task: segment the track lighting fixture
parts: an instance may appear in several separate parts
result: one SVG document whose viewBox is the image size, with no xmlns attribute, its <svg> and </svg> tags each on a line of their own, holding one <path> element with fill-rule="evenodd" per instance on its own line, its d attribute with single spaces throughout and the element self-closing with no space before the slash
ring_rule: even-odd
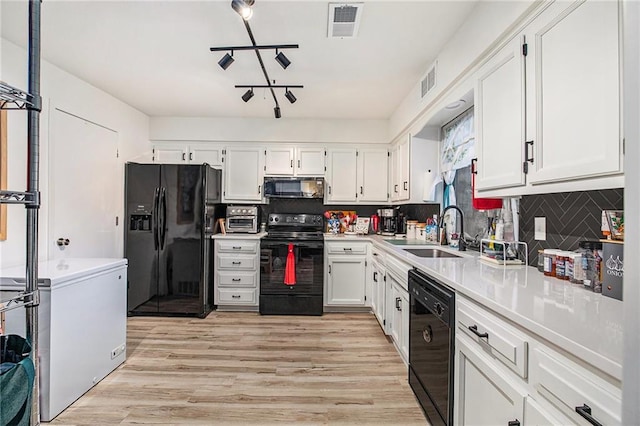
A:
<svg viewBox="0 0 640 426">
<path fill-rule="evenodd" d="M 242 100 L 245 102 L 247 102 L 254 96 L 254 92 L 252 87 L 251 89 L 247 90 L 242 96 Z"/>
<path fill-rule="evenodd" d="M 233 53 L 231 50 L 231 54 L 227 53 L 226 53 L 218 63 L 221 68 L 225 70 L 234 62 Z"/>
<path fill-rule="evenodd" d="M 285 88 L 285 96 L 290 103 L 294 103 L 298 100 L 288 88 L 303 88 L 303 85 L 277 85 L 275 81 L 270 79 L 260 52 L 262 50 L 275 50 L 275 59 L 285 70 L 292 62 L 279 50 L 284 49 L 294 49 L 299 48 L 299 44 L 258 45 L 256 41 L 248 21 L 252 16 L 253 12 L 252 7 L 256 0 L 232 0 L 231 5 L 234 11 L 242 17 L 244 21 L 243 23 L 251 41 L 251 45 L 243 46 L 210 47 L 210 51 L 214 52 L 221 51 L 227 51 L 224 56 L 218 63 L 225 71 L 234 61 L 233 55 L 234 51 L 253 50 L 256 56 L 267 85 L 237 85 L 234 87 L 249 89 L 241 97 L 244 102 L 248 102 L 254 95 L 254 88 L 264 88 L 269 89 L 275 103 L 274 112 L 275 119 L 281 118 L 281 112 L 278 100 L 274 89 L 279 88 Z"/>
<path fill-rule="evenodd" d="M 289 101 L 289 102 L 293 104 L 294 103 L 298 100 L 297 99 L 291 91 L 287 88 L 285 92 L 285 96 Z"/>
<path fill-rule="evenodd" d="M 251 6 L 254 4 L 255 0 L 232 0 L 231 7 L 246 21 L 251 19 L 253 12 Z"/>
<path fill-rule="evenodd" d="M 281 65 L 283 69 L 286 69 L 291 63 L 291 62 L 282 52 L 278 52 L 276 48 L 276 53 L 275 60 Z"/>
</svg>

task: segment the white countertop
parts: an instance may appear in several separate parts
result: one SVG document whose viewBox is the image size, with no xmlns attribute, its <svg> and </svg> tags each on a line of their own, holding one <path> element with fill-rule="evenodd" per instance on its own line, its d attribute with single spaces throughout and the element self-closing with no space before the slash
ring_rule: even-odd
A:
<svg viewBox="0 0 640 426">
<path fill-rule="evenodd" d="M 223 239 L 246 240 L 258 240 L 262 238 L 267 235 L 266 231 L 254 234 L 244 233 L 239 233 L 215 234 L 210 237 L 213 239 Z"/>
<path fill-rule="evenodd" d="M 53 287 L 85 275 L 96 273 L 128 265 L 127 259 L 121 258 L 70 258 L 68 259 L 42 261 L 38 263 L 38 281 L 40 286 L 47 287 Z M 14 286 L 24 286 L 25 280 L 26 269 L 25 265 L 17 266 L 0 269 L 0 286 L 8 288 Z"/>
<path fill-rule="evenodd" d="M 512 266 L 506 267 L 490 264 L 480 260 L 477 252 L 454 252 L 464 257 L 458 258 L 421 258 L 406 252 L 403 248 L 416 248 L 415 241 L 408 241 L 408 245 L 394 245 L 385 237 L 374 235 L 359 236 L 326 235 L 324 240 L 351 240 L 372 241 L 376 246 L 419 269 L 452 288 L 457 292 L 500 314 L 542 338 L 560 347 L 618 379 L 622 380 L 623 328 L 623 302 L 587 290 L 579 285 L 574 285 L 567 281 L 545 276 L 534 267 L 526 266 Z M 437 247 L 450 252 L 447 247 Z"/>
</svg>

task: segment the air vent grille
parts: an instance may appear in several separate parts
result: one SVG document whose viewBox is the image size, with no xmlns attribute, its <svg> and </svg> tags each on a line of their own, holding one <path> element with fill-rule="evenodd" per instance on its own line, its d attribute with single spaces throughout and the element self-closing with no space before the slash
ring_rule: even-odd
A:
<svg viewBox="0 0 640 426">
<path fill-rule="evenodd" d="M 421 82 L 421 97 L 424 98 L 428 93 L 432 91 L 436 84 L 436 63 L 430 69 L 425 77 Z"/>
<path fill-rule="evenodd" d="M 348 38 L 355 37 L 358 32 L 363 5 L 362 3 L 349 3 L 347 4 L 329 3 L 328 26 L 328 38 Z"/>
</svg>

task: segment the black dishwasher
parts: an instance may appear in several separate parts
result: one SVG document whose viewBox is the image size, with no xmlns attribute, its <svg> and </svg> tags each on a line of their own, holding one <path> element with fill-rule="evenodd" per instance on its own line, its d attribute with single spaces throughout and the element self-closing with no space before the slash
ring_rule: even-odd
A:
<svg viewBox="0 0 640 426">
<path fill-rule="evenodd" d="M 409 383 L 432 425 L 453 425 L 453 384 L 455 311 L 454 306 L 455 299 L 454 292 L 422 272 L 414 269 L 409 272 L 409 289 L 411 304 L 409 332 Z"/>
</svg>

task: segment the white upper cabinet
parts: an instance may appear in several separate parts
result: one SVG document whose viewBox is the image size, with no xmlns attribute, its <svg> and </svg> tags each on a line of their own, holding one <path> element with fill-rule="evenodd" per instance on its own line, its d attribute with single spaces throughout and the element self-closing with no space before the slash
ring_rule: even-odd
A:
<svg viewBox="0 0 640 426">
<path fill-rule="evenodd" d="M 527 139 L 533 140 L 533 170 L 528 180 L 533 184 L 561 181 L 620 173 L 622 169 L 620 120 L 619 39 L 619 3 L 614 1 L 578 1 L 571 3 L 560 2 L 551 6 L 532 23 L 528 32 L 529 54 L 527 58 L 528 109 Z"/>
<path fill-rule="evenodd" d="M 325 166 L 326 150 L 322 147 L 319 148 L 315 147 L 297 147 L 296 150 L 295 175 L 300 176 L 324 176 L 325 172 Z"/>
<path fill-rule="evenodd" d="M 330 149 L 327 153 L 328 158 L 326 178 L 327 182 L 326 195 L 326 200 L 328 203 L 333 202 L 355 202 L 357 199 L 357 151 L 354 147 L 350 149 Z"/>
<path fill-rule="evenodd" d="M 260 147 L 245 147 L 241 148 L 226 148 L 224 152 L 224 161 L 223 202 L 262 202 L 263 194 L 262 190 L 263 180 L 264 158 L 264 148 Z"/>
<path fill-rule="evenodd" d="M 354 149 L 331 149 L 327 151 L 327 170 L 326 174 L 327 184 L 326 204 L 347 202 L 354 203 L 384 203 L 388 201 L 388 152 L 386 148 L 366 148 Z"/>
<path fill-rule="evenodd" d="M 265 150 L 265 176 L 324 176 L 325 172 L 325 149 L 322 147 L 291 147 L 289 146 L 279 147 L 275 145 Z"/>
<path fill-rule="evenodd" d="M 294 173 L 294 147 L 283 147 L 273 146 L 265 149 L 265 175 L 270 176 L 276 176 L 280 175 L 287 176 L 292 176 Z"/>
<path fill-rule="evenodd" d="M 358 188 L 357 199 L 361 202 L 387 202 L 388 198 L 388 167 L 389 153 L 387 149 L 380 149 L 373 148 L 369 149 L 360 149 L 357 154 Z"/>
<path fill-rule="evenodd" d="M 410 199 L 409 183 L 410 185 L 410 145 L 411 135 L 406 135 L 391 148 L 391 165 L 390 196 L 392 201 L 404 201 Z"/>
<path fill-rule="evenodd" d="M 523 37 L 517 37 L 501 50 L 481 68 L 477 75 L 476 84 L 475 118 L 477 163 L 474 169 L 476 173 L 476 188 L 479 190 L 521 186 L 525 184 L 525 174 L 522 166 L 525 141 L 525 58 L 523 54 Z"/>
<path fill-rule="evenodd" d="M 206 163 L 215 167 L 222 167 L 222 147 L 217 145 L 212 145 L 204 143 L 199 145 L 173 144 L 155 144 L 153 150 L 153 162 L 163 164 L 202 164 Z"/>
</svg>

